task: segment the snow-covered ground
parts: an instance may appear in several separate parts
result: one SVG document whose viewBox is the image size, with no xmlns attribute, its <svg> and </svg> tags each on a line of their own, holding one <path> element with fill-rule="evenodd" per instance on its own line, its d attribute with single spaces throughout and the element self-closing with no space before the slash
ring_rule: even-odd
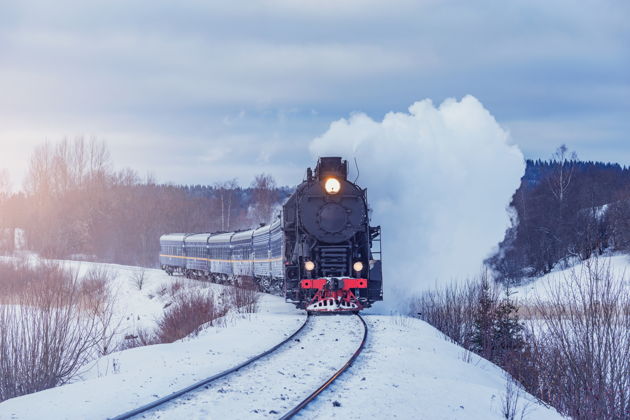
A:
<svg viewBox="0 0 630 420">
<path fill-rule="evenodd" d="M 370 329 L 366 348 L 353 367 L 303 413 L 302 418 L 333 418 L 494 419 L 502 418 L 501 407 L 506 391 L 506 379 L 501 369 L 445 340 L 440 332 L 418 319 L 396 316 L 366 315 L 365 319 Z M 75 383 L 16 398 L 0 403 L 0 419 L 105 419 L 143 404 L 233 366 L 273 346 L 295 331 L 304 321 L 305 314 L 277 297 L 266 295 L 261 298 L 259 313 L 245 316 L 230 313 L 224 325 L 209 327 L 197 336 L 173 343 L 141 347 L 110 354 L 91 365 Z M 331 360 L 349 356 L 349 343 L 361 329 L 356 324 L 327 328 L 337 333 L 307 331 L 311 343 L 308 354 L 302 354 L 296 342 L 274 355 L 275 365 L 264 369 L 245 368 L 238 379 L 203 391 L 211 393 L 205 399 L 221 405 L 221 409 L 204 414 L 198 410 L 204 403 L 186 405 L 186 418 L 243 418 L 236 409 L 243 406 L 239 398 L 247 399 L 246 387 L 265 389 L 265 397 L 281 403 L 286 395 L 308 394 L 314 390 L 312 381 L 292 381 L 286 377 L 313 372 L 325 376 L 341 366 Z M 157 294 L 163 283 L 175 280 L 155 270 L 148 271 L 148 281 L 140 292 L 130 279 L 137 268 L 112 266 L 117 272 L 119 306 L 116 313 L 123 317 L 130 332 L 139 326 L 150 327 L 164 308 Z M 561 418 L 557 413 L 536 403 L 531 396 L 523 395 L 519 404 L 528 404 L 529 419 Z M 248 409 L 246 418 L 275 418 L 282 414 L 283 405 L 279 405 L 279 414 L 270 413 L 272 404 L 261 401 L 260 410 Z M 343 327 L 353 331 L 348 340 L 335 341 Z M 352 322 L 353 317 L 330 317 Z M 90 263 L 81 263 L 81 270 L 89 269 Z"/>
<path fill-rule="evenodd" d="M 505 373 L 495 365 L 445 340 L 441 333 L 425 322 L 412 318 L 370 315 L 365 317 L 369 330 L 367 346 L 350 370 L 305 411 L 303 418 L 314 419 L 326 418 L 355 419 L 373 418 L 418 419 L 503 419 L 501 406 L 506 395 L 506 384 Z M 541 406 L 528 394 L 523 393 L 519 400 L 519 411 L 524 408 L 528 419 L 562 419 L 555 410 Z"/>
<path fill-rule="evenodd" d="M 327 380 L 344 365 L 358 347 L 363 335 L 363 327 L 357 317 L 340 315 L 313 317 L 303 332 L 279 351 L 213 384 L 209 388 L 198 390 L 143 417 L 155 419 L 210 418 L 218 419 L 278 418 L 300 403 L 305 398 Z"/>
<path fill-rule="evenodd" d="M 186 279 L 171 277 L 161 270 L 111 264 L 95 263 L 79 261 L 56 261 L 66 268 L 75 272 L 82 278 L 90 271 L 98 270 L 102 273 L 106 272 L 111 279 L 108 286 L 115 299 L 113 319 L 118 326 L 119 336 L 119 342 L 126 334 L 135 334 L 139 329 L 150 330 L 155 328 L 157 320 L 163 315 L 165 307 L 173 299 L 162 290 L 177 281 L 190 282 Z M 25 253 L 20 257 L 25 259 L 31 264 L 37 264 L 41 261 L 36 255 Z M 142 273 L 145 275 L 141 291 L 134 278 Z M 222 290 L 222 286 L 210 284 L 203 284 L 211 288 L 217 295 Z M 0 260 L 9 261 L 14 260 L 14 257 L 0 257 Z"/>
<path fill-rule="evenodd" d="M 302 325 L 305 315 L 285 304 L 278 297 L 264 296 L 261 302 L 262 309 L 260 313 L 244 317 L 234 317 L 223 327 L 210 327 L 195 337 L 174 343 L 141 347 L 114 353 L 102 358 L 83 376 L 85 380 L 68 385 L 8 400 L 0 404 L 0 419 L 103 419 L 114 416 L 173 392 L 240 363 L 280 342 Z"/>
<path fill-rule="evenodd" d="M 613 255 L 594 258 L 579 263 L 572 267 L 564 269 L 557 269 L 541 277 L 530 280 L 527 284 L 515 288 L 511 291 L 521 304 L 526 304 L 539 298 L 544 301 L 549 298 L 550 291 L 554 290 L 571 276 L 574 271 L 579 277 L 589 264 L 593 267 L 597 266 L 599 270 L 610 268 L 610 271 L 616 281 L 621 281 L 626 291 L 630 294 L 630 256 L 625 254 L 620 255 Z"/>
</svg>

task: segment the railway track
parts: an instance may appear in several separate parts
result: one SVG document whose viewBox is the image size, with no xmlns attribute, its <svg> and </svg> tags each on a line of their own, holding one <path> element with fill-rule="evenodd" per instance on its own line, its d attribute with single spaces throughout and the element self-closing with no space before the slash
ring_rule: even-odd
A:
<svg viewBox="0 0 630 420">
<path fill-rule="evenodd" d="M 367 338 L 368 327 L 359 314 L 350 317 L 341 315 L 333 316 L 308 316 L 302 326 L 288 338 L 272 348 L 232 368 L 138 408 L 112 418 L 110 420 L 124 420 L 134 418 L 179 418 L 190 415 L 191 411 L 213 418 L 241 418 L 258 414 L 264 418 L 290 419 L 301 411 L 314 400 L 351 366 L 363 349 Z M 307 391 L 294 391 L 291 386 L 301 386 L 315 390 L 304 398 Z M 342 342 L 349 337 L 360 336 L 358 345 L 354 342 Z M 234 407 L 247 411 L 239 413 L 232 411 Z M 335 365 L 332 377 L 327 371 L 333 370 L 331 365 Z M 363 327 L 362 333 L 352 326 Z M 339 369 L 340 360 L 346 361 Z M 307 346 L 316 346 L 312 350 Z"/>
</svg>

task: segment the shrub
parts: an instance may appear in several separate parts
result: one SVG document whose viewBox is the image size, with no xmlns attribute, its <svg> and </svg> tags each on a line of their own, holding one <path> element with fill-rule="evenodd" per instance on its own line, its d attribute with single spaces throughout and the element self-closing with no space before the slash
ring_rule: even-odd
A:
<svg viewBox="0 0 630 420">
<path fill-rule="evenodd" d="M 452 286 L 442 290 L 426 293 L 416 300 L 415 307 L 422 318 L 433 325 L 454 341 L 500 365 L 531 394 L 556 408 L 560 413 L 575 419 L 627 419 L 630 412 L 630 295 L 625 287 L 625 276 L 615 276 L 608 265 L 595 258 L 583 265 L 581 269 L 574 269 L 563 280 L 548 288 L 547 299 L 539 299 L 527 308 L 530 315 L 536 317 L 525 330 L 516 315 L 519 308 L 506 296 L 502 301 L 483 275 L 480 283 L 470 282 L 463 286 Z M 515 389 L 510 389 L 503 402 L 503 411 L 506 418 L 515 418 L 518 398 Z"/>
<path fill-rule="evenodd" d="M 135 270 L 134 270 L 131 276 L 132 281 L 133 283 L 137 288 L 137 289 L 141 291 L 143 287 L 146 280 L 146 270 L 143 268 L 139 268 Z"/>
<path fill-rule="evenodd" d="M 112 301 L 109 295 L 91 301 L 86 306 L 81 284 L 76 272 L 70 271 L 55 263 L 44 263 L 33 267 L 23 264 L 5 265 L 2 269 L 5 282 L 7 278 L 20 279 L 25 281 L 12 296 L 13 304 L 0 306 L 0 401 L 17 396 L 39 391 L 66 383 L 77 373 L 80 368 L 97 355 L 105 352 L 114 334 L 112 327 Z"/>
<path fill-rule="evenodd" d="M 259 294 L 257 286 L 252 280 L 247 280 L 238 285 L 227 287 L 225 290 L 226 298 L 224 299 L 229 306 L 234 307 L 237 312 L 248 314 L 256 313 L 258 310 L 258 306 Z"/>
<path fill-rule="evenodd" d="M 140 328 L 136 332 L 135 334 L 130 334 L 125 336 L 125 340 L 120 346 L 120 350 L 126 350 L 132 348 L 150 345 L 156 344 L 160 343 L 159 339 L 155 332 Z"/>
<path fill-rule="evenodd" d="M 580 270 L 573 269 L 565 279 L 548 289 L 549 300 L 538 300 L 535 305 L 542 324 L 541 328 L 531 329 L 529 339 L 531 343 L 530 364 L 534 371 L 535 380 L 530 386 L 532 392 L 551 404 L 564 414 L 576 419 L 591 419 L 595 418 L 618 419 L 626 418 L 630 412 L 630 296 L 624 286 L 625 276 L 615 276 L 608 265 L 595 259 L 584 264 Z"/>
<path fill-rule="evenodd" d="M 209 292 L 195 289 L 190 289 L 182 293 L 178 294 L 174 303 L 167 308 L 162 318 L 158 323 L 157 338 L 160 343 L 169 343 L 193 334 L 197 334 L 203 325 L 209 323 L 211 326 L 216 319 L 223 316 L 228 310 L 224 307 L 219 307 L 215 302 L 213 294 Z"/>
<path fill-rule="evenodd" d="M 475 317 L 479 296 L 480 283 L 472 279 L 461 285 L 452 284 L 441 289 L 427 292 L 423 294 L 413 301 L 411 306 L 412 312 L 438 329 L 454 342 L 462 344 L 467 350 L 470 346 L 470 340 L 473 336 Z"/>
</svg>

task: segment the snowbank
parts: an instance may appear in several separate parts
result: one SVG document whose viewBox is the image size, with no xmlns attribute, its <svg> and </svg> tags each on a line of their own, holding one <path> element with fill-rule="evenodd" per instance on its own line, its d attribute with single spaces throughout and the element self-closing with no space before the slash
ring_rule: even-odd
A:
<svg viewBox="0 0 630 420">
<path fill-rule="evenodd" d="M 173 343 L 141 347 L 114 353 L 100 359 L 84 376 L 86 380 L 5 401 L 0 404 L 0 419 L 40 419 L 44 418 L 65 419 L 105 419 L 147 403 L 242 362 L 282 341 L 303 323 L 305 314 L 285 304 L 279 297 L 265 296 L 261 301 L 262 312 L 250 316 L 230 319 L 226 327 L 210 327 L 196 337 Z"/>
</svg>

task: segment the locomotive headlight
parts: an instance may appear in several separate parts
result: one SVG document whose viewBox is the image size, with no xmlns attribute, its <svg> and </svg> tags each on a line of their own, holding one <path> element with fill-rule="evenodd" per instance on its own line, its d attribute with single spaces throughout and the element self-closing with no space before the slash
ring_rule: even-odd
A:
<svg viewBox="0 0 630 420">
<path fill-rule="evenodd" d="M 340 190 L 341 185 L 340 184 L 339 180 L 335 179 L 337 178 L 328 178 L 325 182 L 325 191 L 329 194 L 337 194 Z"/>
<path fill-rule="evenodd" d="M 363 269 L 363 263 L 359 261 L 358 261 L 353 264 L 353 269 L 357 272 L 361 272 Z"/>
<path fill-rule="evenodd" d="M 315 267 L 315 265 L 313 261 L 306 261 L 305 260 L 304 267 L 307 271 L 312 271 Z"/>
</svg>

